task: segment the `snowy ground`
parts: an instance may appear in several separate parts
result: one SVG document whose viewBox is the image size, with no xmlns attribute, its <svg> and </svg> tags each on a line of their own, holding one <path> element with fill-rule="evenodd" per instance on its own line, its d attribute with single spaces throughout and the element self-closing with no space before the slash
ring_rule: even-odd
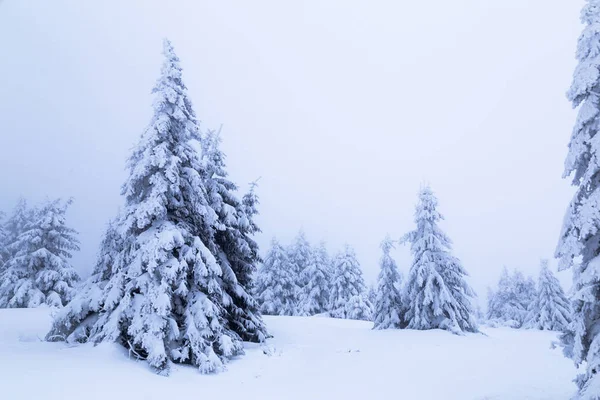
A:
<svg viewBox="0 0 600 400">
<path fill-rule="evenodd" d="M 141 400 L 158 399 L 306 399 L 444 399 L 449 400 L 490 399 L 568 399 L 576 387 L 571 381 L 576 372 L 571 362 L 563 357 L 559 349 L 552 350 L 549 345 L 557 336 L 549 332 L 511 330 L 506 328 L 485 330 L 486 335 L 475 334 L 461 337 L 441 331 L 372 331 L 370 323 L 315 317 L 267 317 L 266 321 L 274 338 L 265 346 L 248 345 L 247 355 L 229 364 L 227 372 L 209 376 L 200 375 L 194 368 L 178 366 L 168 378 L 155 375 L 143 363 L 128 359 L 125 350 L 115 345 L 67 347 L 64 343 L 48 343 L 40 341 L 50 325 L 49 311 L 42 309 L 0 310 L 0 398 L 8 400 L 33 399 L 56 400 L 111 400 L 136 398 Z"/>
</svg>

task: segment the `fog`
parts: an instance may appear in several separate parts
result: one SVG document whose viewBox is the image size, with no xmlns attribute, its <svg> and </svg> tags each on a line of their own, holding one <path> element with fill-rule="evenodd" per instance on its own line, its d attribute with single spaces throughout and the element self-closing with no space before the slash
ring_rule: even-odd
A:
<svg viewBox="0 0 600 400">
<path fill-rule="evenodd" d="M 125 177 L 125 160 L 151 117 L 151 89 L 161 67 L 161 38 L 169 37 L 182 61 L 185 81 L 203 128 L 221 128 L 231 178 L 245 190 L 248 183 L 260 177 L 261 214 L 258 220 L 263 232 L 258 238 L 263 252 L 274 235 L 289 243 L 301 227 L 313 243 L 324 239 L 332 253 L 348 241 L 356 250 L 369 284 L 378 273 L 379 243 L 387 233 L 397 238 L 413 228 L 414 205 L 420 185 L 428 182 L 437 194 L 445 221 L 442 226 L 453 240 L 455 252 L 470 273 L 470 282 L 483 300 L 486 286 L 495 284 L 504 265 L 537 275 L 540 257 L 552 258 L 564 214 L 573 190 L 561 175 L 575 114 L 565 96 L 572 74 L 582 1 L 507 0 L 494 2 L 477 0 L 383 1 L 148 1 L 83 1 L 5 0 L 0 3 L 0 131 L 3 139 L 0 148 L 0 208 L 9 212 L 20 195 L 35 203 L 46 197 L 75 197 L 68 219 L 81 234 L 82 247 L 72 262 L 84 276 L 92 270 L 103 227 L 122 203 L 120 187 Z M 399 247 L 394 255 L 405 275 L 411 259 L 406 247 Z M 568 288 L 571 272 L 561 272 L 560 280 Z"/>
</svg>

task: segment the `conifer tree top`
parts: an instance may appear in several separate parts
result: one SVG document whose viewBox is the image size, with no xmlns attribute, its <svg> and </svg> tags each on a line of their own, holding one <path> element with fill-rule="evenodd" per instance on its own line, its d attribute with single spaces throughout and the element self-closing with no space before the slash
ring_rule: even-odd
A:
<svg viewBox="0 0 600 400">
<path fill-rule="evenodd" d="M 418 253 L 427 249 L 435 251 L 451 250 L 452 243 L 450 239 L 438 226 L 438 222 L 444 219 L 443 215 L 437 210 L 438 201 L 430 186 L 425 186 L 420 191 L 418 197 L 418 202 L 415 210 L 414 219 L 417 229 L 406 234 L 401 240 L 402 243 L 411 242 L 411 252 Z"/>
<path fill-rule="evenodd" d="M 204 170 L 198 152 L 191 146 L 191 139 L 199 137 L 197 121 L 182 78 L 182 68 L 170 42 L 165 39 L 163 46 L 164 62 L 161 70 L 161 74 L 152 91 L 154 95 L 154 113 L 151 121 L 128 160 L 129 177 L 123 185 L 122 192 L 126 199 L 125 214 L 128 222 L 124 228 L 146 229 L 153 221 L 162 219 L 169 213 L 184 213 L 177 218 L 184 218 L 189 212 L 183 205 L 192 204 L 195 214 L 203 217 L 206 223 L 211 224 L 215 218 L 208 208 L 205 191 L 202 187 L 202 175 Z"/>
<path fill-rule="evenodd" d="M 380 247 L 384 254 L 388 254 L 391 250 L 395 248 L 395 246 L 394 242 L 389 234 L 387 234 L 383 241 L 380 243 Z"/>
</svg>

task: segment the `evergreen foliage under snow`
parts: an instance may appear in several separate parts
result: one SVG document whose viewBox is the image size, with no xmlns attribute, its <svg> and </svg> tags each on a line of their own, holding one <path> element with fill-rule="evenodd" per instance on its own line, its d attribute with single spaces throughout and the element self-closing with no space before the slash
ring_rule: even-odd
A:
<svg viewBox="0 0 600 400">
<path fill-rule="evenodd" d="M 65 215 L 71 201 L 63 202 L 59 200 L 48 201 L 39 209 L 34 211 L 28 210 L 24 201 L 20 201 L 7 225 L 10 241 L 7 247 L 7 258 L 0 276 L 0 308 L 13 308 L 36 307 L 43 304 L 59 308 L 70 301 L 74 293 L 79 277 L 69 261 L 73 251 L 80 250 L 76 231 L 66 225 Z"/>
<path fill-rule="evenodd" d="M 532 306 L 537 296 L 536 292 L 535 283 L 531 277 L 525 278 L 523 274 L 518 270 L 514 270 L 511 276 L 505 266 L 499 280 L 497 290 L 488 290 L 488 302 L 487 319 L 493 325 L 502 325 L 517 328 L 522 327 L 526 322 Z"/>
<path fill-rule="evenodd" d="M 339 318 L 365 320 L 372 320 L 372 306 L 367 297 L 367 290 L 358 261 L 353 248 L 346 244 L 343 250 L 337 254 L 333 261 L 333 278 L 331 290 L 330 303 L 331 308 L 330 313 L 331 317 Z"/>
<path fill-rule="evenodd" d="M 0 273 L 2 272 L 4 263 L 8 257 L 7 253 L 6 244 L 7 246 L 6 239 L 6 231 L 4 223 L 5 214 L 2 212 L 0 212 Z"/>
<path fill-rule="evenodd" d="M 10 245 L 17 241 L 17 239 L 25 230 L 26 225 L 30 224 L 34 217 L 34 210 L 28 207 L 25 198 L 19 198 L 16 205 L 8 218 L 4 223 L 2 229 L 2 247 L 1 252 L 3 261 L 6 262 L 15 255 L 15 247 Z M 0 266 L 0 272 L 4 269 Z"/>
<path fill-rule="evenodd" d="M 263 314 L 272 315 L 295 315 L 296 309 L 296 298 L 298 291 L 296 284 L 296 279 L 290 265 L 286 249 L 273 237 L 271 246 L 258 272 L 255 292 L 257 300 L 260 305 L 260 310 Z"/>
<path fill-rule="evenodd" d="M 526 324 L 527 327 L 543 330 L 563 331 L 567 327 L 571 320 L 571 311 L 570 304 L 558 280 L 551 271 L 548 266 L 548 260 L 542 260 L 540 273 L 538 283 L 537 297 L 532 303 Z"/>
<path fill-rule="evenodd" d="M 389 236 L 381 243 L 381 248 L 383 253 L 380 262 L 380 271 L 378 277 L 374 306 L 374 329 L 379 329 L 400 328 L 404 327 L 404 312 L 401 291 L 402 277 L 398 270 L 395 262 L 389 253 L 393 247 L 393 243 Z"/>
<path fill-rule="evenodd" d="M 307 276 L 303 272 L 310 264 L 312 257 L 312 249 L 303 231 L 300 231 L 288 249 L 288 259 L 295 277 L 296 277 L 296 284 L 299 290 L 307 284 Z M 300 290 L 297 294 L 299 299 L 300 294 Z"/>
<path fill-rule="evenodd" d="M 237 186 L 227 178 L 225 156 L 219 148 L 220 136 L 210 132 L 203 138 L 195 138 L 204 142 L 203 160 L 205 169 L 204 183 L 208 194 L 209 207 L 217 213 L 216 229 L 214 233 L 215 248 L 214 253 L 221 268 L 222 302 L 225 308 L 226 328 L 236 333 L 244 341 L 262 342 L 267 336 L 266 329 L 258 313 L 258 304 L 253 296 L 253 277 L 261 260 L 257 243 L 251 237 L 261 231 L 252 219 L 257 213 L 258 198 L 254 190 L 254 183 L 249 192 L 240 201 L 235 193 Z"/>
<path fill-rule="evenodd" d="M 322 242 L 319 247 L 311 250 L 311 256 L 308 264 L 301 273 L 300 281 L 305 283 L 300 289 L 300 291 L 297 314 L 302 315 L 312 315 L 325 312 L 329 309 L 330 283 L 331 279 L 330 274 L 330 262 L 325 246 Z"/>
<path fill-rule="evenodd" d="M 584 29 L 578 41 L 576 56 L 578 62 L 568 97 L 574 107 L 578 107 L 578 113 L 569 144 L 569 149 L 565 164 L 564 177 L 572 176 L 572 183 L 577 189 L 566 213 L 562 230 L 556 252 L 556 256 L 559 260 L 559 270 L 573 266 L 573 293 L 572 298 L 573 320 L 563 338 L 566 355 L 572 358 L 577 365 L 586 363 L 585 372 L 576 379 L 579 390 L 578 399 L 598 399 L 600 395 L 600 232 L 600 144 L 598 132 L 600 124 L 600 0 L 587 0 L 581 14 Z"/>
<path fill-rule="evenodd" d="M 205 373 L 222 370 L 227 359 L 243 352 L 242 338 L 262 340 L 266 333 L 250 299 L 248 281 L 256 258 L 254 246 L 246 238 L 255 228 L 244 204 L 240 205 L 228 197 L 230 186 L 223 190 L 216 185 L 226 184 L 214 175 L 223 175 L 210 169 L 218 165 L 214 160 L 202 160 L 194 142 L 200 138 L 196 117 L 181 77 L 181 67 L 169 41 L 164 41 L 165 62 L 153 92 L 156 96 L 152 120 L 128 161 L 129 175 L 122 190 L 125 200 L 124 210 L 107 229 L 93 274 L 82 290 L 56 317 L 47 340 L 88 341 L 115 341 L 126 347 L 133 356 L 144 359 L 160 373 L 167 373 L 170 362 L 192 364 Z M 246 247 L 242 249 L 230 248 L 239 244 Z"/>
<path fill-rule="evenodd" d="M 408 328 L 421 330 L 441 328 L 457 333 L 465 331 L 474 332 L 478 330 L 471 299 L 475 296 L 465 279 L 467 275 L 459 260 L 450 253 L 451 247 L 451 241 L 439 227 L 438 222 L 444 218 L 437 210 L 437 199 L 429 187 L 425 187 L 420 191 L 415 213 L 416 230 L 407 233 L 401 241 L 411 243 L 411 251 L 413 258 L 406 284 L 406 293 L 408 304 L 405 319 Z"/>
</svg>

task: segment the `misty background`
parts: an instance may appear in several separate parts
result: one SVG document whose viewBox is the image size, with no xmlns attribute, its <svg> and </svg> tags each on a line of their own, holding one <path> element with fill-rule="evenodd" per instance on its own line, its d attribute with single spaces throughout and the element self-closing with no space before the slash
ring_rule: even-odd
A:
<svg viewBox="0 0 600 400">
<path fill-rule="evenodd" d="M 261 245 L 263 254 L 274 234 L 288 244 L 302 227 L 313 244 L 325 239 L 331 254 L 347 242 L 355 247 L 368 283 L 373 283 L 379 270 L 379 243 L 387 233 L 397 238 L 413 228 L 413 211 L 420 184 L 431 183 L 446 219 L 442 226 L 454 242 L 454 250 L 470 274 L 470 282 L 484 303 L 487 285 L 495 285 L 503 266 L 516 267 L 537 278 L 540 257 L 552 258 L 572 188 L 561 176 L 575 114 L 564 95 L 571 82 L 582 1 L 505 0 L 409 1 L 187 1 L 132 1 L 0 0 L 0 131 L 3 139 L 0 148 L 0 209 L 9 212 L 20 195 L 35 203 L 49 197 L 75 197 L 68 222 L 80 232 L 81 250 L 72 261 L 84 277 L 91 272 L 104 226 L 123 202 L 119 195 L 129 151 L 150 121 L 152 99 L 150 91 L 160 72 L 162 37 L 170 37 L 184 67 L 184 79 L 203 129 L 221 129 L 230 177 L 245 191 L 248 183 L 259 178 Z M 411 263 L 407 246 L 393 253 L 405 276 Z M 570 287 L 571 271 L 557 275 L 566 288 Z"/>
</svg>

